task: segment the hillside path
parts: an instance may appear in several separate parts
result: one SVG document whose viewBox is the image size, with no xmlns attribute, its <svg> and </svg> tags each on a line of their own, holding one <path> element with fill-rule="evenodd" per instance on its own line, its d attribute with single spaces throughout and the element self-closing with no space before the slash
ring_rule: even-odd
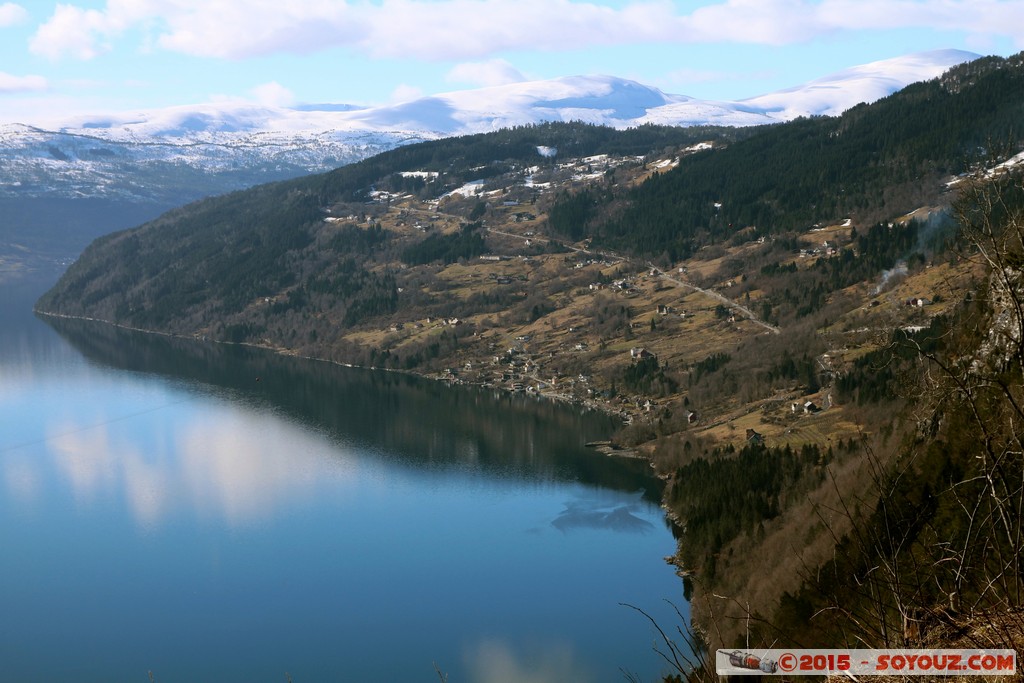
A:
<svg viewBox="0 0 1024 683">
<path fill-rule="evenodd" d="M 720 302 L 731 309 L 741 312 L 752 322 L 764 328 L 774 334 L 779 334 L 781 329 L 762 320 L 747 307 L 713 290 L 702 288 L 688 281 L 670 275 L 652 264 L 648 263 L 652 273 L 676 285 L 696 291 Z M 572 246 L 564 245 L 570 250 L 592 256 L 596 255 L 616 263 L 627 261 L 628 259 L 618 255 L 605 252 L 600 252 Z M 524 239 L 524 236 L 490 228 L 486 228 L 487 232 L 518 239 Z M 550 242 L 548 238 L 540 236 L 531 236 L 531 240 Z"/>
<path fill-rule="evenodd" d="M 676 277 L 671 276 L 655 266 L 649 263 L 652 272 L 656 274 L 663 279 L 678 285 L 701 293 L 720 302 L 730 308 L 741 312 L 748 317 L 750 321 L 762 327 L 775 334 L 780 334 L 780 329 L 760 319 L 747 307 L 737 302 L 726 297 L 718 292 L 700 287 L 694 284 Z"/>
</svg>

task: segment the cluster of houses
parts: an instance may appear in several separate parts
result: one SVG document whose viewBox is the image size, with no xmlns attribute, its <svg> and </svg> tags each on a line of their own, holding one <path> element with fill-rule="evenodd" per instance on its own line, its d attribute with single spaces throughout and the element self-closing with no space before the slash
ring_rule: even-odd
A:
<svg viewBox="0 0 1024 683">
<path fill-rule="evenodd" d="M 429 325 L 437 325 L 454 327 L 463 325 L 463 321 L 457 317 L 450 317 L 440 318 L 426 317 L 425 322 Z M 393 333 L 402 331 L 409 327 L 418 330 L 424 328 L 424 323 L 417 322 L 407 323 L 398 322 L 393 324 L 389 327 L 389 331 Z"/>
<path fill-rule="evenodd" d="M 827 240 L 823 242 L 821 249 L 816 247 L 801 249 L 799 252 L 799 258 L 806 258 L 820 256 L 832 257 L 839 254 L 839 247 L 833 242 Z"/>
<path fill-rule="evenodd" d="M 611 265 L 611 263 L 605 259 L 599 259 L 589 258 L 584 260 L 575 262 L 574 269 L 581 269 L 593 265 L 597 265 L 601 267 L 605 267 Z"/>
<path fill-rule="evenodd" d="M 840 247 L 838 243 L 832 240 L 823 240 L 821 247 L 812 247 L 800 249 L 798 254 L 800 258 L 806 258 L 822 256 L 831 257 L 839 255 L 840 251 Z"/>
<path fill-rule="evenodd" d="M 600 282 L 591 283 L 589 286 L 589 291 L 599 291 L 607 289 L 615 291 L 628 292 L 635 290 L 634 281 L 634 277 L 618 279 L 608 284 Z"/>
</svg>

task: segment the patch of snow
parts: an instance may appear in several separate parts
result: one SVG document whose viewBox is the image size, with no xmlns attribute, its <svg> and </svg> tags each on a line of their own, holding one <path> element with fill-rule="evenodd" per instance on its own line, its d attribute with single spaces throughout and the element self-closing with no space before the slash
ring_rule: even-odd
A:
<svg viewBox="0 0 1024 683">
<path fill-rule="evenodd" d="M 1024 163 L 1024 152 L 1022 152 L 1001 163 L 994 167 L 990 173 L 996 173 L 1003 170 L 1011 168 L 1019 164 Z"/>
<path fill-rule="evenodd" d="M 486 181 L 480 180 L 475 181 L 471 181 L 458 188 L 457 188 L 442 196 L 444 197 L 449 197 L 456 194 L 460 194 L 464 197 L 471 197 L 479 195 L 482 191 Z"/>
<path fill-rule="evenodd" d="M 836 116 L 860 103 L 870 103 L 887 96 L 912 83 L 937 78 L 953 66 L 979 58 L 978 54 L 957 50 L 939 50 L 909 55 L 853 67 L 799 86 L 743 100 L 738 103 L 781 121 L 790 120 L 802 116 Z"/>
</svg>

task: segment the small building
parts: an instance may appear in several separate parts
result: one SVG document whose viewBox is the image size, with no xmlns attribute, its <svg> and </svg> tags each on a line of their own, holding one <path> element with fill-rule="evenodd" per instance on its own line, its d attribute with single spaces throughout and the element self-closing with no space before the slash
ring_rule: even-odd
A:
<svg viewBox="0 0 1024 683">
<path fill-rule="evenodd" d="M 687 411 L 686 416 L 688 424 L 696 424 L 699 420 L 699 414 L 695 411 Z"/>
<path fill-rule="evenodd" d="M 634 347 L 630 349 L 630 355 L 632 359 L 636 360 L 640 360 L 657 357 L 655 355 L 644 348 L 640 347 Z"/>
<path fill-rule="evenodd" d="M 822 409 L 812 401 L 808 400 L 803 405 L 803 409 L 806 414 L 812 414 L 818 412 Z"/>
<path fill-rule="evenodd" d="M 764 441 L 763 435 L 750 428 L 746 428 L 746 441 L 750 444 L 763 445 Z"/>
</svg>

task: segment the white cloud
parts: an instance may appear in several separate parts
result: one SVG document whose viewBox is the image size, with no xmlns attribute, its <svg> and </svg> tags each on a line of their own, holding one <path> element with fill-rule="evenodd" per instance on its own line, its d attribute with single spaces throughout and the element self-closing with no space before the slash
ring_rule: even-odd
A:
<svg viewBox="0 0 1024 683">
<path fill-rule="evenodd" d="M 621 40 L 641 27 L 629 27 L 616 10 L 598 5 L 567 0 L 447 0 L 441 3 L 425 3 L 418 0 L 384 0 L 381 11 L 368 22 L 372 30 L 364 46 L 372 55 L 383 57 L 415 56 L 436 60 L 477 58 L 512 49 L 564 50 Z M 614 38 L 617 30 L 621 38 Z"/>
<path fill-rule="evenodd" d="M 283 3 L 278 0 L 108 0 L 103 10 L 85 9 L 75 5 L 60 5 L 31 41 L 33 52 L 51 57 L 70 56 L 87 59 L 110 49 L 112 40 L 133 29 L 146 34 L 138 44 L 198 56 L 237 59 L 278 52 L 305 53 L 340 47 L 379 57 L 455 60 L 484 58 L 508 50 L 561 51 L 585 47 L 639 43 L 729 42 L 780 45 L 812 41 L 839 31 L 913 28 L 965 32 L 980 40 L 987 35 L 1022 40 L 1019 27 L 1024 25 L 1024 0 L 719 0 L 682 14 L 670 0 L 637 0 L 615 8 L 593 0 L 383 0 L 378 4 L 348 0 L 308 0 L 298 3 Z"/>
<path fill-rule="evenodd" d="M 295 98 L 293 93 L 288 89 L 276 82 L 270 82 L 256 87 L 251 92 L 259 103 L 265 105 L 283 107 L 292 106 L 295 102 Z"/>
<path fill-rule="evenodd" d="M 697 42 L 731 42 L 779 45 L 808 41 L 838 27 L 824 25 L 817 20 L 816 9 L 821 6 L 801 0 L 729 0 L 725 2 L 699 8 L 683 21 L 683 38 Z"/>
<path fill-rule="evenodd" d="M 52 17 L 38 30 L 31 43 L 32 52 L 54 58 L 69 56 L 87 60 L 109 49 L 111 40 L 132 29 L 138 29 L 147 32 L 142 45 L 147 50 L 158 48 L 196 56 L 235 59 L 279 52 L 307 53 L 337 45 L 355 44 L 367 32 L 359 24 L 356 12 L 343 0 L 309 0 L 299 3 L 282 3 L 278 0 L 108 0 L 103 10 L 83 9 L 74 5 L 58 5 Z"/>
<path fill-rule="evenodd" d="M 1024 3 L 1020 0 L 829 0 L 822 5 L 820 12 L 821 20 L 848 29 L 893 29 L 922 27 L 944 31 L 963 31 L 975 37 L 1008 37 L 1014 40 L 1018 46 L 1024 46 L 1024 38 L 1019 29 L 1024 23 Z"/>
<path fill-rule="evenodd" d="M 394 103 L 399 103 L 412 101 L 423 97 L 424 93 L 420 88 L 405 84 L 401 84 L 393 90 L 389 99 Z"/>
<path fill-rule="evenodd" d="M 19 4 L 8 2 L 0 5 L 0 27 L 4 27 L 16 25 L 25 22 L 29 17 L 27 10 Z"/>
<path fill-rule="evenodd" d="M 340 0 L 308 0 L 296 3 L 283 3 L 277 0 L 186 0 L 177 5 L 186 8 L 161 16 L 168 29 L 158 38 L 158 45 L 166 49 L 200 56 L 230 58 L 240 58 L 276 52 L 308 53 L 335 46 L 357 44 L 366 33 L 358 8 Z"/>
<path fill-rule="evenodd" d="M 30 50 L 35 53 L 55 60 L 67 54 L 78 59 L 91 59 L 112 48 L 105 38 L 118 31 L 116 21 L 104 13 L 97 10 L 86 10 L 70 5 L 58 5 L 52 17 L 40 27 L 30 42 Z"/>
<path fill-rule="evenodd" d="M 450 82 L 460 83 L 483 87 L 503 85 L 520 82 L 527 80 L 524 75 L 504 59 L 496 59 L 485 62 L 472 62 L 460 64 L 451 69 L 445 79 Z"/>
<path fill-rule="evenodd" d="M 42 91 L 48 89 L 48 82 L 44 77 L 35 75 L 21 76 L 16 76 L 2 72 L 0 72 L 0 94 L 17 92 L 36 91 Z"/>
</svg>

